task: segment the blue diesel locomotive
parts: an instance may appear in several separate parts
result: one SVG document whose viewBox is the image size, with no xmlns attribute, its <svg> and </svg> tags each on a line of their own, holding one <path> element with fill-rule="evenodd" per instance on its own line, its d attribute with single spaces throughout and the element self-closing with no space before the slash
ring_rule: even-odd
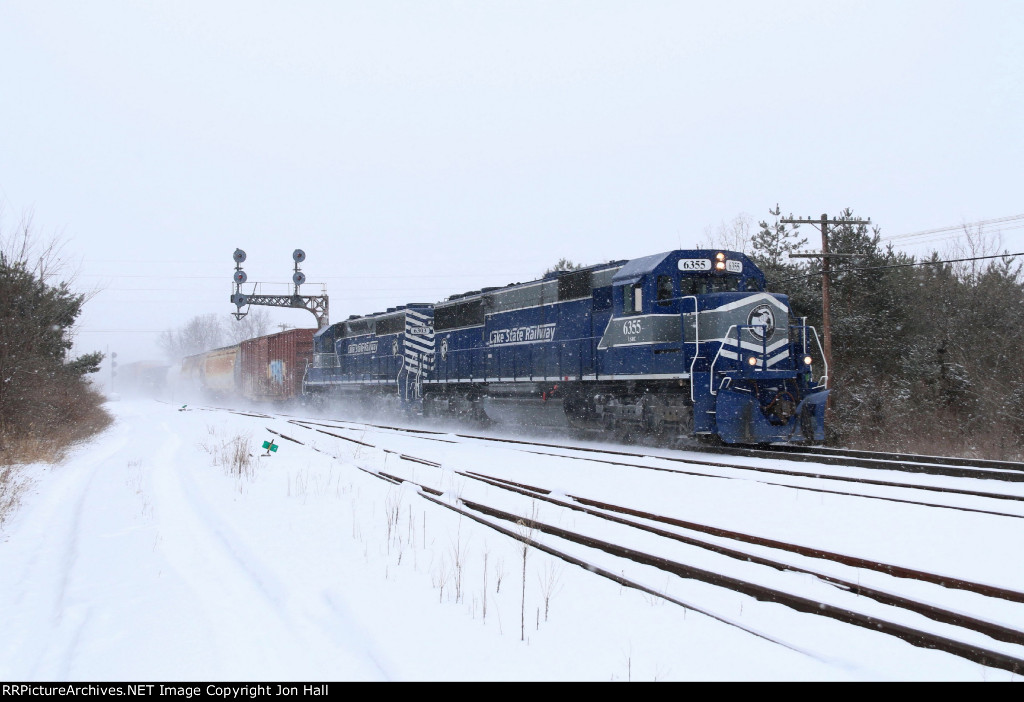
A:
<svg viewBox="0 0 1024 702">
<path fill-rule="evenodd" d="M 550 273 L 540 280 L 464 293 L 435 304 L 412 304 L 367 316 L 355 316 L 320 330 L 314 338 L 314 359 L 303 380 L 305 394 L 354 396 L 374 406 L 390 403 L 429 416 L 458 416 L 481 421 L 558 424 L 620 436 L 692 437 L 748 444 L 824 440 L 827 367 L 816 382 L 812 371 L 814 358 L 822 359 L 815 329 L 791 317 L 787 296 L 765 292 L 764 274 L 744 254 L 722 251 L 678 250 L 637 259 Z"/>
</svg>

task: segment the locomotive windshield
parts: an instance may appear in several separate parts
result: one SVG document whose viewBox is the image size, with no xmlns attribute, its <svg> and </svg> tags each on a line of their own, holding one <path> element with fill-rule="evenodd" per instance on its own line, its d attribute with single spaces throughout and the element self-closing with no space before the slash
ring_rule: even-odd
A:
<svg viewBox="0 0 1024 702">
<path fill-rule="evenodd" d="M 695 277 L 691 276 L 686 276 L 680 278 L 680 295 L 684 296 L 723 292 L 738 292 L 740 288 L 740 278 L 736 276 Z"/>
</svg>

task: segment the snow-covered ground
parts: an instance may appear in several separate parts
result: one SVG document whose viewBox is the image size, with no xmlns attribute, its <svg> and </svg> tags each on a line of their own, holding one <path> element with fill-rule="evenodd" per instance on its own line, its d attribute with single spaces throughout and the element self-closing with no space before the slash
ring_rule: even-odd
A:
<svg viewBox="0 0 1024 702">
<path fill-rule="evenodd" d="M 595 526 L 595 520 L 466 479 L 458 471 L 476 471 L 599 500 L 625 502 L 662 514 L 1016 589 L 1024 590 L 1024 520 L 796 490 L 739 478 L 702 478 L 531 454 L 517 447 L 446 436 L 417 436 L 343 424 L 327 430 L 358 443 L 290 424 L 287 417 L 264 418 L 142 400 L 109 402 L 117 421 L 108 431 L 57 465 L 30 465 L 21 474 L 32 483 L 21 508 L 0 532 L 0 672 L 2 680 L 236 680 L 1012 680 L 1020 677 L 894 638 L 667 575 L 648 566 L 629 569 L 609 555 L 575 546 L 574 555 L 709 612 L 713 617 L 628 587 L 529 547 L 520 542 L 431 500 L 410 484 L 394 485 L 366 472 L 380 470 L 442 490 L 440 501 L 457 507 L 460 499 L 477 499 L 574 530 L 601 529 L 608 539 L 634 538 L 625 527 Z M 664 556 L 825 599 L 845 594 L 799 574 L 760 571 L 679 546 Z M 975 607 L 976 596 L 831 565 L 831 573 L 913 593 L 947 607 Z M 983 605 L 973 613 L 1024 630 L 1024 605 Z M 978 644 L 1024 658 L 1019 646 L 994 643 L 979 635 Z M 931 631 L 943 629 L 917 615 L 905 615 L 902 623 Z M 251 457 L 249 468 L 232 470 L 234 448 Z M 534 540 L 568 551 L 569 544 L 535 533 Z M 441 464 L 440 468 L 399 459 L 400 452 Z M 268 456 L 259 446 L 271 438 L 280 448 Z M 823 570 L 830 566 L 806 558 L 798 564 Z M 305 442 L 300 445 L 272 434 L 271 429 Z M 895 618 L 865 602 L 866 611 Z"/>
</svg>

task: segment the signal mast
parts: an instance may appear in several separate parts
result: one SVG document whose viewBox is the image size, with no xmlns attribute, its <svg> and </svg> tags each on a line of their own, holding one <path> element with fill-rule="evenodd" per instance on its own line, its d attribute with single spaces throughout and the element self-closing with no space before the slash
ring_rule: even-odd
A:
<svg viewBox="0 0 1024 702">
<path fill-rule="evenodd" d="M 237 311 L 231 314 L 238 320 L 246 316 L 250 305 L 257 305 L 305 309 L 315 316 L 319 330 L 329 325 L 329 304 L 327 295 L 312 296 L 299 294 L 300 287 L 306 280 L 306 275 L 300 271 L 299 264 L 305 260 L 305 252 L 300 249 L 293 250 L 292 258 L 295 263 L 292 281 L 294 286 L 292 295 L 268 295 L 256 294 L 259 283 L 254 283 L 252 293 L 246 294 L 242 292 L 242 286 L 247 280 L 247 275 L 240 266 L 246 259 L 246 253 L 241 249 L 236 249 L 232 255 L 236 265 L 232 278 L 235 285 L 235 291 L 230 297 L 231 304 L 236 305 Z M 243 306 L 246 310 L 242 311 Z"/>
</svg>

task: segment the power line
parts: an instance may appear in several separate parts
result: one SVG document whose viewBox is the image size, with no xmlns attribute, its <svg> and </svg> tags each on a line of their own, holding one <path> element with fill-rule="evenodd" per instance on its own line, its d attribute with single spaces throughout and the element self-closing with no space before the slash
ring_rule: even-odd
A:
<svg viewBox="0 0 1024 702">
<path fill-rule="evenodd" d="M 1002 254 L 976 257 L 935 261 L 925 261 L 902 264 L 893 264 L 881 266 L 859 267 L 844 268 L 830 271 L 832 274 L 858 271 L 891 269 L 908 267 L 983 260 L 997 258 L 1011 258 L 1019 256 L 1024 256 L 1024 252 L 1017 253 L 1006 253 Z M 772 282 L 779 284 L 816 276 L 821 275 L 823 271 Z"/>
<path fill-rule="evenodd" d="M 946 241 L 958 239 L 963 236 L 963 232 L 954 230 L 944 233 L 928 235 L 924 235 L 919 238 L 896 241 L 884 237 L 879 240 L 889 244 L 906 245 L 920 245 L 933 244 Z M 996 231 L 1000 234 L 1024 228 L 1024 222 L 1013 226 L 1007 226 L 1001 227 Z"/>
<path fill-rule="evenodd" d="M 927 236 L 957 232 L 967 227 L 982 227 L 990 225 L 1006 223 L 1019 223 L 1015 226 L 1009 227 L 1005 227 L 1005 229 L 1014 229 L 1024 226 L 1024 214 L 1010 216 L 960 224 L 897 235 L 881 237 L 882 240 L 890 241 L 910 239 L 916 237 Z"/>
</svg>

